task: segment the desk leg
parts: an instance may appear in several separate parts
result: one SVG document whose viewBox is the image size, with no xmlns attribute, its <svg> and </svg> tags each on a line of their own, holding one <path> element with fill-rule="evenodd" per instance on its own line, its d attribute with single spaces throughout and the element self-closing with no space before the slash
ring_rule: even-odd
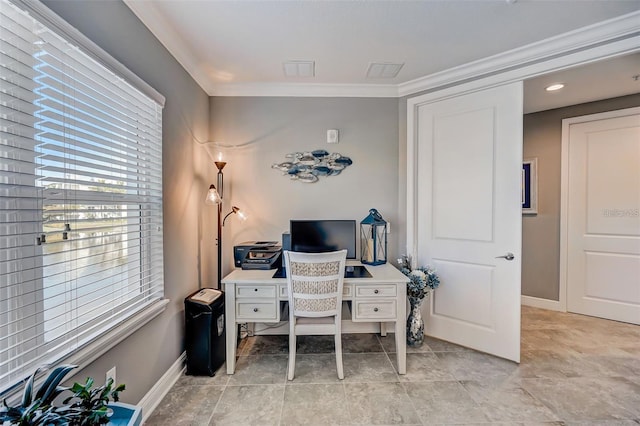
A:
<svg viewBox="0 0 640 426">
<path fill-rule="evenodd" d="M 381 337 L 386 337 L 387 333 L 386 328 L 386 323 L 380 323 L 380 333 Z"/>
<path fill-rule="evenodd" d="M 406 375 L 406 285 L 403 284 L 402 289 L 405 291 L 400 291 L 400 294 L 397 300 L 397 314 L 398 312 L 397 320 L 395 324 L 395 331 L 397 362 L 398 374 Z"/>
<path fill-rule="evenodd" d="M 234 374 L 236 359 L 237 337 L 237 327 L 235 319 L 236 315 L 235 308 L 235 286 L 225 286 L 225 312 L 226 340 L 226 364 L 227 374 Z"/>
</svg>

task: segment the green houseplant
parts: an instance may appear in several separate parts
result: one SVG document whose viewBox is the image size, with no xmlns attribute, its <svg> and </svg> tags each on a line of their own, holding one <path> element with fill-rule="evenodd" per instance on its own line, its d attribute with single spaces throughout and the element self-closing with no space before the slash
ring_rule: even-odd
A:
<svg viewBox="0 0 640 426">
<path fill-rule="evenodd" d="M 34 386 L 35 378 L 44 368 L 40 367 L 30 376 L 25 385 L 20 403 L 14 406 L 9 406 L 5 398 L 0 409 L 0 420 L 5 424 L 25 426 L 30 425 L 47 425 L 51 424 L 56 425 L 69 423 L 63 413 L 57 412 L 53 404 L 54 400 L 67 389 L 59 385 L 65 375 L 75 367 L 71 365 L 62 365 L 54 369 L 34 393 Z"/>
<path fill-rule="evenodd" d="M 4 425 L 33 426 L 48 425 L 89 426 L 93 425 L 110 424 L 114 410 L 118 411 L 117 420 L 113 424 L 139 424 L 141 415 L 139 409 L 125 407 L 117 403 L 120 394 L 126 387 L 122 384 L 114 387 L 112 378 L 108 380 L 103 386 L 93 387 L 94 382 L 93 378 L 87 378 L 84 384 L 74 383 L 72 387 L 65 387 L 60 385 L 65 376 L 77 366 L 73 365 L 62 365 L 53 369 L 45 379 L 38 389 L 34 390 L 35 379 L 44 368 L 38 368 L 29 378 L 26 382 L 21 399 L 17 405 L 10 406 L 5 399 L 0 408 L 0 422 Z M 55 402 L 64 393 L 72 393 L 59 404 Z M 123 416 L 135 417 L 131 422 L 122 419 L 124 410 L 128 410 Z"/>
</svg>

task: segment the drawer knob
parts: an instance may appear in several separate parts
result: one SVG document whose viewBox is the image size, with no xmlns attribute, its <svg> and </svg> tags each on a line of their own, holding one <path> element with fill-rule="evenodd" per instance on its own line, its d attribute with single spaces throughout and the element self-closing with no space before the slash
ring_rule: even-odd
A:
<svg viewBox="0 0 640 426">
<path fill-rule="evenodd" d="M 378 288 L 377 290 L 376 288 L 374 291 L 374 294 L 378 294 L 379 292 Z"/>
<path fill-rule="evenodd" d="M 376 307 L 372 310 L 374 310 L 374 312 L 378 312 L 380 310 Z"/>
<path fill-rule="evenodd" d="M 254 308 L 253 311 L 254 312 L 258 312 L 258 308 Z"/>
<path fill-rule="evenodd" d="M 254 288 L 254 291 L 256 292 L 259 290 L 256 288 Z"/>
</svg>

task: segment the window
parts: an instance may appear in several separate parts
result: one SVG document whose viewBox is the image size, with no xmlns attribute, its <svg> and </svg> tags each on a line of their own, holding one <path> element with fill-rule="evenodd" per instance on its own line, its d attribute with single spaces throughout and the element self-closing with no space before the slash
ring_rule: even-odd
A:
<svg viewBox="0 0 640 426">
<path fill-rule="evenodd" d="M 42 364 L 59 362 L 163 298 L 162 203 L 162 105 L 67 40 L 7 0 L 0 1 L 0 394 Z"/>
</svg>

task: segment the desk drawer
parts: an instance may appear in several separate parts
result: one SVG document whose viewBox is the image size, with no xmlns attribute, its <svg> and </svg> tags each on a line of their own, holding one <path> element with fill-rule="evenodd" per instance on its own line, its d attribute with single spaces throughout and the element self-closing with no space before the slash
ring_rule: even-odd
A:
<svg viewBox="0 0 640 426">
<path fill-rule="evenodd" d="M 241 320 L 264 321 L 279 321 L 277 308 L 278 304 L 274 301 L 273 302 L 269 301 L 253 300 L 255 301 L 242 301 L 236 303 L 236 318 Z"/>
<path fill-rule="evenodd" d="M 367 297 L 396 297 L 396 285 L 390 284 L 381 284 L 379 285 L 360 285 L 356 286 L 356 298 Z"/>
<path fill-rule="evenodd" d="M 236 298 L 271 298 L 275 301 L 276 297 L 277 285 L 257 285 L 244 284 L 236 286 Z"/>
<path fill-rule="evenodd" d="M 365 301 L 354 301 L 354 310 L 352 314 L 353 321 L 390 320 L 395 320 L 397 316 L 396 311 L 396 300 L 367 300 Z"/>
</svg>

